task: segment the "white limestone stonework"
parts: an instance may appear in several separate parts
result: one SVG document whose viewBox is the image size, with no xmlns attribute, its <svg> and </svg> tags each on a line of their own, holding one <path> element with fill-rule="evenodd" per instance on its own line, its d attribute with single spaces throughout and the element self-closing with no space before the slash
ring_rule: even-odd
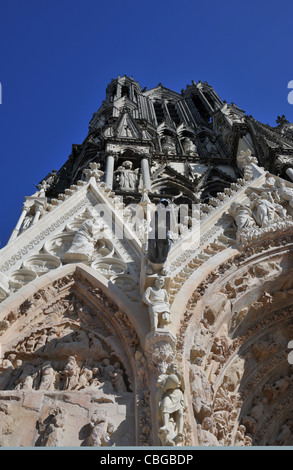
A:
<svg viewBox="0 0 293 470">
<path fill-rule="evenodd" d="M 263 167 L 254 134 L 247 124 L 244 112 L 234 105 L 224 104 L 208 84 L 192 84 L 180 95 L 161 86 L 145 92 L 132 78 L 120 77 L 108 85 L 105 102 L 90 122 L 90 131 L 84 145 L 74 148 L 70 172 L 73 181 L 59 192 L 65 178 L 62 169 L 42 182 L 37 193 L 26 199 L 25 209 L 8 243 L 0 252 L 0 446 L 5 447 L 215 446 L 272 446 L 293 445 L 292 367 L 288 361 L 288 344 L 293 335 L 293 183 L 284 178 L 286 167 L 280 170 L 281 177 Z M 156 214 L 163 205 L 168 214 L 164 223 L 158 222 L 157 229 L 168 228 L 164 238 L 151 240 L 150 235 L 156 224 Z M 264 135 L 273 137 L 272 130 L 264 128 Z"/>
</svg>

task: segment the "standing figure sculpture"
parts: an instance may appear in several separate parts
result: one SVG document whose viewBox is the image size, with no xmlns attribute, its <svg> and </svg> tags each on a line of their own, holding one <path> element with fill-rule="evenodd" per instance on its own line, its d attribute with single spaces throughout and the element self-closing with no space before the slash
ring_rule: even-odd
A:
<svg viewBox="0 0 293 470">
<path fill-rule="evenodd" d="M 153 331 L 159 328 L 163 328 L 170 323 L 170 307 L 168 294 L 164 287 L 164 278 L 160 277 L 156 279 L 154 287 L 148 287 L 145 291 L 143 297 L 143 301 L 149 308 L 149 313 L 151 325 L 151 330 Z"/>
<path fill-rule="evenodd" d="M 119 189 L 124 190 L 135 190 L 137 186 L 138 180 L 138 175 L 139 169 L 133 170 L 133 165 L 131 161 L 125 161 L 118 168 L 114 173 L 118 175 L 117 180 L 119 187 Z"/>
<path fill-rule="evenodd" d="M 158 408 L 159 436 L 163 445 L 174 446 L 182 442 L 183 442 L 184 412 L 186 407 L 185 398 L 185 388 L 183 378 L 178 369 L 178 363 L 172 363 L 168 368 L 165 374 L 160 375 L 157 382 L 157 404 Z"/>
</svg>

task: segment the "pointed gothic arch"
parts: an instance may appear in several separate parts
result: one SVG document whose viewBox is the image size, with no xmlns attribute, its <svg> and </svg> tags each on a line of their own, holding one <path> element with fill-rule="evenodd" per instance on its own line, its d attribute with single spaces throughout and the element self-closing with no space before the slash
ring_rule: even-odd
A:
<svg viewBox="0 0 293 470">
<path fill-rule="evenodd" d="M 97 413 L 101 420 L 95 425 L 100 427 L 105 442 L 99 445 L 145 445 L 150 443 L 150 428 L 146 431 L 142 424 L 149 412 L 147 375 L 140 369 L 144 358 L 139 337 L 127 314 L 127 307 L 114 291 L 109 295 L 109 289 L 96 278 L 91 277 L 82 265 L 72 265 L 56 270 L 50 280 L 38 279 L 17 302 L 7 306 L 1 317 L 2 372 L 0 386 L 1 411 L 5 410 L 5 415 L 12 423 L 19 414 L 19 422 L 26 418 L 28 432 L 18 445 L 25 446 L 51 445 L 45 429 L 57 408 L 62 410 L 59 418 L 64 421 L 61 435 L 56 431 L 59 445 L 94 446 L 91 432 L 95 426 L 92 421 Z M 35 400 L 37 405 L 27 408 L 26 404 Z M 136 408 L 137 400 L 141 400 L 141 406 Z M 11 405 L 11 400 L 15 400 L 15 406 Z"/>
<path fill-rule="evenodd" d="M 225 261 L 223 256 L 220 264 L 204 276 L 195 273 L 194 280 L 189 279 L 189 285 L 193 287 L 193 291 L 181 317 L 179 341 L 185 372 L 186 383 L 190 391 L 190 402 L 187 410 L 197 445 L 206 446 L 272 446 L 292 445 L 293 381 L 292 367 L 288 361 L 288 344 L 293 334 L 293 297 L 292 293 L 293 245 L 288 243 L 283 248 L 274 246 L 263 255 L 261 248 L 236 256 L 231 249 L 226 251 Z M 172 309 L 178 313 L 179 297 Z"/>
</svg>

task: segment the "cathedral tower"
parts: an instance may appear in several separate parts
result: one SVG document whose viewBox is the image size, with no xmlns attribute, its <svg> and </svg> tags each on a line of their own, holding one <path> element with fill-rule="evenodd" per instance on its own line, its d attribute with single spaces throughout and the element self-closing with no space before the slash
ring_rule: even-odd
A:
<svg viewBox="0 0 293 470">
<path fill-rule="evenodd" d="M 71 155 L 61 168 L 44 177 L 33 195 L 25 197 L 22 212 L 8 243 L 0 252 L 0 318 L 1 368 L 0 379 L 1 447 L 63 446 L 188 446 L 293 445 L 292 367 L 288 358 L 288 343 L 292 339 L 293 293 L 293 127 L 284 116 L 279 117 L 275 127 L 260 123 L 235 104 L 224 102 L 207 82 L 193 82 L 178 94 L 160 84 L 149 91 L 131 77 L 119 76 L 107 85 L 105 99 L 90 121 L 88 134 L 82 143 L 73 145 Z"/>
</svg>

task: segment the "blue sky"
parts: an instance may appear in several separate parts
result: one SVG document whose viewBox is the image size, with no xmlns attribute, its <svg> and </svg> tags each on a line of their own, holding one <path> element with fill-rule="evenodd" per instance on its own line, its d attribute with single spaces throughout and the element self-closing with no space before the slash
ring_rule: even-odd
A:
<svg viewBox="0 0 293 470">
<path fill-rule="evenodd" d="M 70 154 L 72 144 L 82 142 L 87 134 L 88 122 L 103 100 L 107 84 L 118 75 L 132 75 L 143 87 L 152 88 L 160 82 L 165 86 L 178 92 L 193 80 L 210 82 L 223 99 L 233 102 L 262 122 L 274 124 L 278 115 L 284 114 L 293 123 L 293 106 L 288 103 L 288 82 L 293 79 L 293 27 L 293 0 L 266 1 L 262 0 L 233 1 L 161 0 L 111 0 L 0 0 L 0 82 L 2 86 L 2 103 L 0 107 L 0 144 L 1 164 L 0 247 L 4 246 L 19 217 L 24 197 L 35 192 L 35 185 L 53 169 L 59 169 Z"/>
</svg>

